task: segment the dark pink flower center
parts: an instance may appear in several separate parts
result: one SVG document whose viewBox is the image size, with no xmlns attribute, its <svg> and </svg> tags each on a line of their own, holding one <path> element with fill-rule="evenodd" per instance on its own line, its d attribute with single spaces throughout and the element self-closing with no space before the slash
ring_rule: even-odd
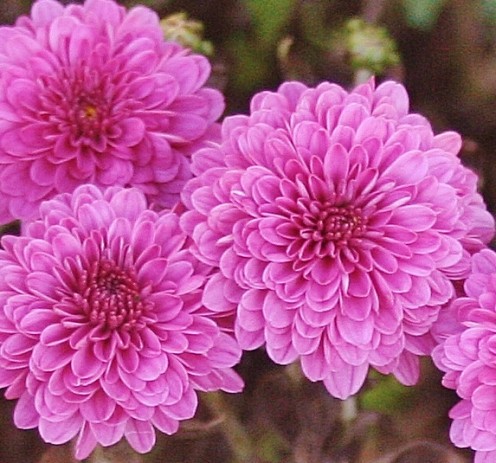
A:
<svg viewBox="0 0 496 463">
<path fill-rule="evenodd" d="M 98 103 L 92 95 L 86 95 L 82 94 L 76 101 L 73 108 L 68 109 L 68 116 L 70 120 L 73 135 L 76 139 L 85 138 L 90 138 L 94 139 L 98 137 L 102 131 L 104 123 L 105 117 L 107 111 Z"/>
<path fill-rule="evenodd" d="M 362 213 L 362 209 L 351 205 L 336 205 L 328 201 L 322 202 L 305 198 L 298 201 L 297 206 L 300 213 L 291 215 L 290 219 L 294 227 L 293 236 L 293 241 L 288 248 L 288 254 L 304 261 L 317 257 L 321 258 L 328 255 L 335 256 L 336 249 L 349 244 L 350 239 L 361 236 L 365 232 L 368 219 Z"/>
<path fill-rule="evenodd" d="M 94 263 L 89 270 L 81 273 L 79 281 L 80 292 L 77 297 L 77 302 L 88 316 L 90 322 L 95 325 L 105 325 L 112 330 L 118 328 L 129 330 L 133 328 L 139 320 L 145 310 L 145 306 L 140 295 L 139 287 L 136 278 L 135 272 L 131 269 L 124 270 L 116 265 L 112 260 L 103 259 Z"/>
<path fill-rule="evenodd" d="M 82 67 L 76 71 L 72 70 L 64 70 L 57 78 L 46 78 L 44 82 L 44 91 L 41 97 L 44 119 L 51 124 L 55 131 L 65 133 L 70 136 L 70 142 L 75 145 L 83 144 L 88 145 L 99 151 L 104 150 L 107 136 L 112 134 L 112 127 L 115 122 L 114 112 L 116 85 L 111 83 L 110 79 L 96 71 Z"/>
<path fill-rule="evenodd" d="M 324 241 L 345 242 L 353 236 L 361 235 L 365 228 L 365 224 L 366 220 L 361 215 L 361 209 L 353 206 L 334 206 L 329 203 L 320 203 L 316 201 L 311 201 L 307 210 L 301 216 L 299 222 L 299 233 L 301 238 L 316 241 Z"/>
</svg>

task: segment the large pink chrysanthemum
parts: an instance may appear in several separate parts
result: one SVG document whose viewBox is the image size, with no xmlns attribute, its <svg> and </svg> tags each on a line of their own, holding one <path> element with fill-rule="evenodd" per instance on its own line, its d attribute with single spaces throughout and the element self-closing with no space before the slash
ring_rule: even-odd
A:
<svg viewBox="0 0 496 463">
<path fill-rule="evenodd" d="M 39 0 L 34 3 L 30 17 L 21 17 L 14 26 L 0 27 L 0 224 L 16 218 L 31 219 L 35 217 L 39 203 L 61 192 L 69 192 L 81 184 L 137 186 L 161 206 L 169 206 L 176 200 L 185 180 L 190 177 L 189 154 L 210 139 L 218 137 L 218 127 L 214 122 L 222 113 L 224 106 L 222 95 L 218 91 L 202 87 L 210 74 L 210 66 L 206 58 L 192 54 L 176 43 L 164 41 L 157 14 L 144 7 L 136 7 L 128 12 L 111 0 L 88 0 L 82 5 L 62 6 L 54 0 Z"/>
<path fill-rule="evenodd" d="M 472 272 L 464 284 L 466 296 L 458 298 L 449 306 L 449 312 L 458 325 L 449 327 L 442 342 L 435 348 L 432 355 L 437 366 L 446 373 L 443 379 L 444 386 L 455 390 L 462 400 L 451 410 L 450 417 L 454 420 L 451 427 L 450 437 L 454 444 L 460 447 L 470 447 L 476 451 L 475 463 L 494 463 L 496 459 L 496 253 L 486 248 L 472 257 Z"/>
<path fill-rule="evenodd" d="M 197 404 L 196 390 L 223 390 L 237 393 L 242 387 L 241 379 L 229 368 L 239 361 L 241 351 L 233 338 L 218 327 L 211 313 L 201 303 L 202 290 L 210 268 L 193 257 L 188 248 L 188 237 L 180 230 L 178 216 L 171 212 L 157 213 L 147 210 L 145 197 L 140 190 L 112 187 L 103 194 L 95 186 L 80 186 L 72 194 L 63 194 L 41 204 L 41 219 L 32 222 L 23 237 L 3 236 L 0 254 L 0 387 L 7 387 L 6 398 L 19 398 L 14 415 L 15 424 L 22 429 L 38 427 L 43 440 L 55 444 L 65 443 L 77 435 L 76 456 L 81 459 L 86 457 L 98 442 L 106 447 L 125 437 L 138 452 L 147 452 L 155 442 L 154 426 L 165 433 L 174 433 L 178 428 L 178 421 L 193 417 Z"/>
<path fill-rule="evenodd" d="M 183 199 L 189 209 L 180 222 L 195 241 L 199 258 L 221 269 L 208 283 L 204 295 L 205 304 L 215 310 L 237 311 L 235 333 L 244 350 L 265 345 L 270 356 L 276 363 L 285 364 L 300 358 L 304 374 L 313 381 L 323 380 L 330 393 L 343 399 L 360 389 L 370 365 L 385 373 L 394 373 L 404 384 L 414 384 L 418 375 L 418 355 L 431 353 L 434 343 L 429 331 L 441 307 L 453 294 L 452 280 L 467 275 L 470 253 L 480 249 L 493 234 L 493 221 L 476 190 L 477 176 L 461 165 L 457 155 L 461 143 L 459 135 L 449 132 L 434 136 L 429 123 L 421 116 L 408 113 L 408 97 L 403 86 L 389 81 L 376 88 L 373 80 L 349 93 L 336 85 L 325 82 L 313 89 L 298 83 L 284 83 L 277 92 L 263 92 L 253 97 L 250 116 L 234 116 L 224 120 L 221 145 L 198 152 L 193 158 L 193 170 L 199 175 L 187 184 Z"/>
</svg>

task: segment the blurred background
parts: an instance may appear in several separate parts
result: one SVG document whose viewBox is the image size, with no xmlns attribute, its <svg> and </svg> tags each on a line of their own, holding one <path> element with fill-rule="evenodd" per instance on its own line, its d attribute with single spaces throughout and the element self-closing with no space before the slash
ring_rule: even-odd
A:
<svg viewBox="0 0 496 463">
<path fill-rule="evenodd" d="M 429 117 L 436 131 L 455 130 L 463 135 L 462 161 L 480 173 L 481 189 L 491 212 L 496 212 L 496 130 L 496 0 L 144 0 L 138 1 L 120 1 L 128 7 L 141 3 L 155 10 L 162 19 L 166 37 L 177 40 L 210 58 L 213 68 L 210 85 L 221 89 L 226 96 L 226 115 L 248 111 L 251 95 L 263 89 L 275 89 L 284 80 L 300 80 L 310 85 L 327 80 L 349 87 L 373 74 L 380 80 L 393 79 L 403 82 L 409 92 L 412 110 Z M 473 460 L 471 451 L 454 449 L 448 438 L 448 410 L 457 400 L 453 393 L 440 387 L 440 375 L 428 360 L 424 361 L 421 383 L 413 388 L 402 387 L 394 379 L 372 374 L 364 390 L 355 401 L 345 403 L 332 399 L 320 384 L 312 384 L 303 379 L 296 367 L 274 366 L 261 351 L 247 354 L 239 368 L 246 382 L 246 393 L 230 397 L 217 394 L 203 395 L 197 416 L 183 425 L 180 432 L 172 437 L 160 436 L 153 452 L 146 456 L 133 455 L 124 443 L 92 457 L 92 462 L 235 463 L 465 463 Z M 71 463 L 70 445 L 53 447 L 43 444 L 36 431 L 18 431 L 12 424 L 13 403 L 0 398 L 0 463 Z M 13 24 L 19 15 L 29 13 L 32 0 L 0 0 L 0 24 Z"/>
</svg>

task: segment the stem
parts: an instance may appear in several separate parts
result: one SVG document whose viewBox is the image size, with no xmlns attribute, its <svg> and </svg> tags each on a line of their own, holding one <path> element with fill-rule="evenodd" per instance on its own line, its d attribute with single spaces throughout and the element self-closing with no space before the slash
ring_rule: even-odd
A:
<svg viewBox="0 0 496 463">
<path fill-rule="evenodd" d="M 356 396 L 352 396 L 342 401 L 341 417 L 343 422 L 346 426 L 356 419 L 358 415 L 358 406 Z"/>
<path fill-rule="evenodd" d="M 228 442 L 234 456 L 233 463 L 249 463 L 254 461 L 254 453 L 253 444 L 245 428 L 230 408 L 226 402 L 223 394 L 219 392 L 209 392 L 203 396 L 208 406 L 215 415 L 223 418 L 220 422 L 220 426 L 224 436 Z"/>
<path fill-rule="evenodd" d="M 365 83 L 373 76 L 373 74 L 370 70 L 362 68 L 363 69 L 358 69 L 355 73 L 354 80 L 355 86 Z"/>
<path fill-rule="evenodd" d="M 134 451 L 125 440 L 122 440 L 116 444 L 109 447 L 103 447 L 98 444 L 85 462 L 88 463 L 120 463 L 124 462 L 129 463 L 143 463 L 142 456 Z"/>
<path fill-rule="evenodd" d="M 88 463 L 110 463 L 110 462 L 105 456 L 105 452 L 103 448 L 99 445 L 97 445 L 87 460 Z"/>
</svg>

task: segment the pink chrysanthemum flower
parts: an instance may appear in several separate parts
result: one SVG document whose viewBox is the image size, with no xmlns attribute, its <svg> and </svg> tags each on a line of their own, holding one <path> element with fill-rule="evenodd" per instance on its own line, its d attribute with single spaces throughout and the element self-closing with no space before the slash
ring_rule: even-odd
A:
<svg viewBox="0 0 496 463">
<path fill-rule="evenodd" d="M 464 284 L 466 296 L 457 298 L 449 307 L 449 311 L 458 325 L 449 327 L 445 334 L 445 339 L 434 350 L 432 355 L 437 366 L 444 372 L 443 385 L 451 389 L 455 389 L 461 400 L 450 412 L 450 417 L 454 420 L 451 427 L 450 437 L 454 444 L 460 447 L 470 447 L 476 451 L 475 463 L 494 463 L 496 459 L 496 254 L 487 248 L 472 257 L 472 272 Z"/>
<path fill-rule="evenodd" d="M 38 0 L 33 5 L 30 17 L 21 17 L 14 26 L 0 27 L 0 224 L 16 218 L 34 219 L 41 201 L 61 192 L 69 192 L 82 183 L 93 183 L 104 187 L 116 185 L 140 187 L 158 206 L 171 206 L 190 173 L 189 158 L 191 152 L 218 135 L 218 125 L 214 123 L 224 109 L 223 97 L 218 91 L 202 87 L 210 74 L 210 66 L 206 58 L 190 53 L 176 43 L 164 41 L 157 14 L 141 5 L 128 11 L 111 0 L 88 0 L 83 4 L 64 7 L 54 0 Z"/>
<path fill-rule="evenodd" d="M 188 250 L 188 237 L 180 230 L 178 216 L 171 212 L 155 213 L 147 209 L 145 197 L 140 190 L 113 187 L 102 194 L 95 186 L 80 186 L 71 194 L 63 194 L 41 204 L 41 219 L 30 223 L 23 237 L 3 236 L 0 254 L 0 387 L 8 387 L 4 396 L 10 399 L 19 398 L 14 415 L 15 424 L 21 428 L 38 428 L 43 439 L 48 443 L 61 444 L 77 436 L 76 458 L 85 458 L 98 443 L 106 447 L 125 437 L 138 452 L 149 451 L 155 442 L 154 427 L 168 434 L 177 432 L 179 421 L 192 417 L 197 407 L 197 391 L 223 390 L 236 393 L 242 386 L 241 380 L 230 367 L 239 361 L 241 351 L 233 338 L 218 327 L 211 313 L 201 303 L 202 290 L 210 268 L 196 259 Z"/>
<path fill-rule="evenodd" d="M 435 344 L 429 331 L 441 307 L 453 294 L 452 280 L 467 275 L 470 253 L 480 249 L 493 235 L 493 221 L 476 190 L 477 176 L 461 165 L 457 153 L 462 143 L 458 134 L 449 132 L 434 136 L 428 121 L 419 115 L 408 113 L 408 97 L 403 86 L 389 81 L 376 88 L 372 80 L 349 93 L 337 85 L 324 83 L 313 89 L 296 82 L 283 84 L 275 93 L 265 91 L 253 97 L 250 116 L 234 116 L 224 120 L 221 145 L 198 152 L 193 158 L 193 169 L 199 176 L 187 183 L 183 199 L 189 210 L 181 219 L 183 228 L 195 239 L 197 255 L 205 262 L 219 267 L 219 273 L 207 283 L 203 302 L 213 310 L 236 311 L 235 333 L 243 349 L 256 349 L 264 344 L 272 360 L 283 365 L 300 358 L 304 374 L 313 381 L 322 380 L 331 394 L 342 399 L 359 390 L 371 365 L 382 373 L 392 373 L 404 384 L 416 383 L 419 371 L 417 355 L 429 354 Z"/>
</svg>

